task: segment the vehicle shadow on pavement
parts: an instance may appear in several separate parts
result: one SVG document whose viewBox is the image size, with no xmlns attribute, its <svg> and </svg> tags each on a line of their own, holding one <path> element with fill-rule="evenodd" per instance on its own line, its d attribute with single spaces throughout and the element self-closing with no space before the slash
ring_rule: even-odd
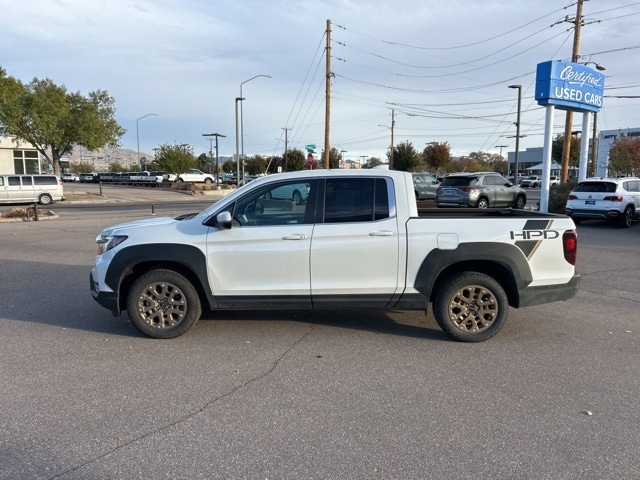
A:
<svg viewBox="0 0 640 480">
<path fill-rule="evenodd" d="M 391 310 L 387 311 L 359 309 L 337 309 L 335 310 L 263 310 L 205 311 L 200 322 L 233 321 L 290 321 L 343 329 L 357 330 L 374 333 L 406 337 L 447 341 L 453 340 L 440 330 L 432 316 L 425 317 L 423 312 Z"/>
</svg>

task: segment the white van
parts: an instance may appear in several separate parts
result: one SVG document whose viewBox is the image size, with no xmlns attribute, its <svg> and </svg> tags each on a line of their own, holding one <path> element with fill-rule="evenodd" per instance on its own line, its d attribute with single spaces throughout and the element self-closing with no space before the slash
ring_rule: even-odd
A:
<svg viewBox="0 0 640 480">
<path fill-rule="evenodd" d="M 59 177 L 55 175 L 37 174 L 32 175 L 18 174 L 0 174 L 0 204 L 25 203 L 31 203 L 36 202 L 42 205 L 49 205 L 55 201 L 64 200 L 62 183 Z"/>
</svg>

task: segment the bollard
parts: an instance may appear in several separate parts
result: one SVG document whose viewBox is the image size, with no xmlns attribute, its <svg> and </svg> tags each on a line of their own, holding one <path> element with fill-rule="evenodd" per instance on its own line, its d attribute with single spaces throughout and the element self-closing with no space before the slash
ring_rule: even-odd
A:
<svg viewBox="0 0 640 480">
<path fill-rule="evenodd" d="M 38 215 L 38 204 L 36 203 L 33 204 L 34 212 L 34 221 L 38 221 L 39 220 Z"/>
<path fill-rule="evenodd" d="M 154 206 L 155 208 L 154 204 L 151 204 L 151 211 L 153 213 L 151 213 L 153 217 L 155 214 L 155 210 Z"/>
<path fill-rule="evenodd" d="M 101 181 L 99 181 L 99 195 L 102 196 L 102 190 L 103 182 Z"/>
</svg>

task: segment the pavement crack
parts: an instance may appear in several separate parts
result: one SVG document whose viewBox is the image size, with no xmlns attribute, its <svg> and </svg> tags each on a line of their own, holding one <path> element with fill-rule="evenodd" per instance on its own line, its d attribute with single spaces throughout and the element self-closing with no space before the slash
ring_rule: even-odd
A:
<svg viewBox="0 0 640 480">
<path fill-rule="evenodd" d="M 119 445 L 104 453 L 84 462 L 49 478 L 53 480 L 80 469 L 94 462 L 107 457 L 112 454 L 124 448 L 184 422 L 203 412 L 220 401 L 231 396 L 240 390 L 265 378 L 275 371 L 284 358 L 313 332 L 315 328 L 314 324 L 310 324 L 310 328 L 296 340 L 283 352 L 279 356 L 273 363 L 270 368 L 263 373 L 240 384 L 223 394 L 209 401 L 199 408 L 169 423 L 154 429 L 144 434 L 138 436 Z"/>
</svg>

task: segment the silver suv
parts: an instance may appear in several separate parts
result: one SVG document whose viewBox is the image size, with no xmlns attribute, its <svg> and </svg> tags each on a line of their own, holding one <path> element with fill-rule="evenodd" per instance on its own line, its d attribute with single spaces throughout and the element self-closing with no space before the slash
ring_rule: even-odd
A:
<svg viewBox="0 0 640 480">
<path fill-rule="evenodd" d="M 640 179 L 633 177 L 623 178 L 590 178 L 578 183 L 568 197 L 565 212 L 578 224 L 581 220 L 592 219 L 605 219 L 626 228 L 630 227 L 633 219 L 639 218 L 640 210 Z"/>
<path fill-rule="evenodd" d="M 475 173 L 457 173 L 447 175 L 436 190 L 435 203 L 436 207 L 475 207 L 479 208 L 500 207 L 513 207 L 521 210 L 526 205 L 526 194 L 523 189 L 511 183 L 503 176 L 494 172 L 477 172 Z"/>
</svg>

